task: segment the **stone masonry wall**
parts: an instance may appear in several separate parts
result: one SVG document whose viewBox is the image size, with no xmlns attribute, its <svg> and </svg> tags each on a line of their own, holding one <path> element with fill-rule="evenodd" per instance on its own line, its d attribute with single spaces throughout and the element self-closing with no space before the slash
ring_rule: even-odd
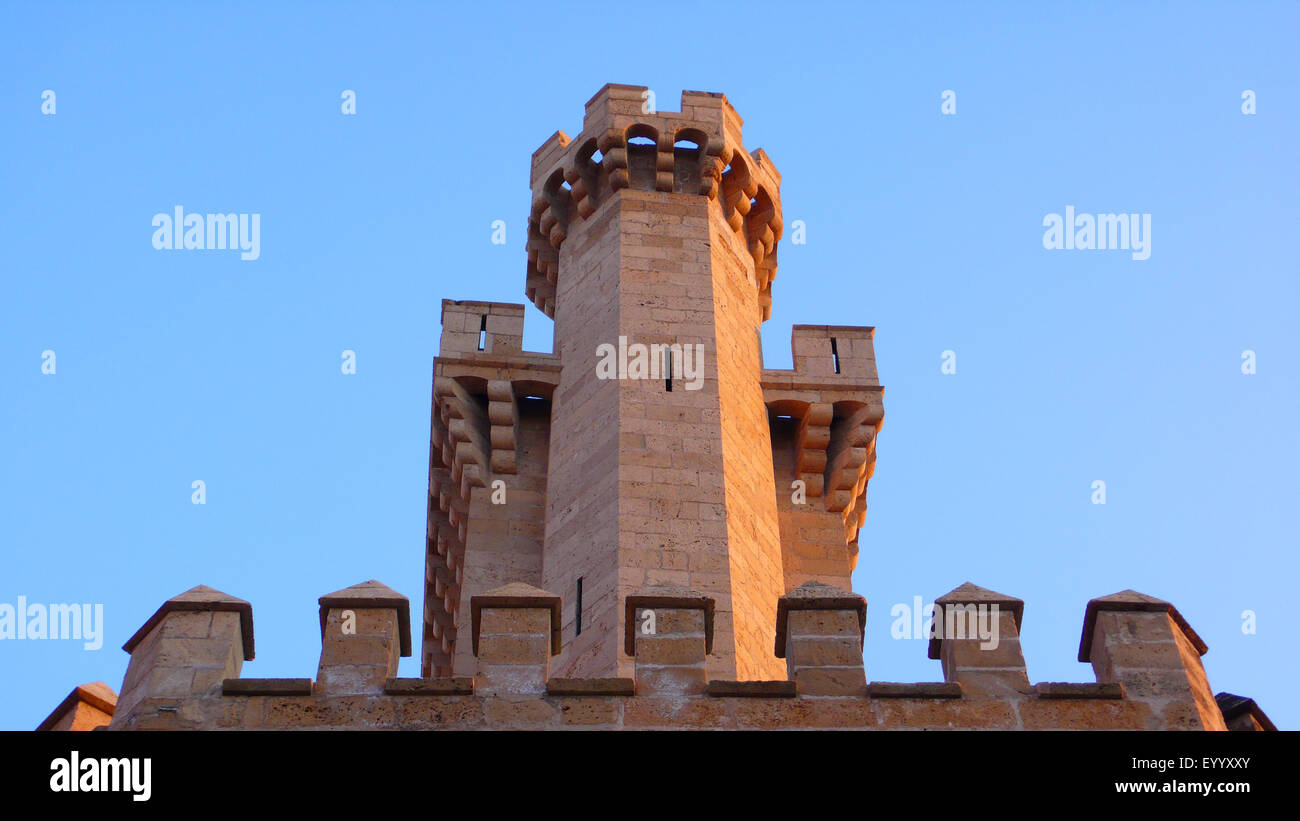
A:
<svg viewBox="0 0 1300 821">
<path fill-rule="evenodd" d="M 788 678 L 739 682 L 710 676 L 706 662 L 715 628 L 712 598 L 678 587 L 648 587 L 628 597 L 624 644 L 634 661 L 632 677 L 569 677 L 554 675 L 553 660 L 559 649 L 561 598 L 525 584 L 510 584 L 474 598 L 470 636 L 477 663 L 475 677 L 396 678 L 397 657 L 412 652 L 406 599 L 373 580 L 321 598 L 322 654 L 317 679 L 241 679 L 236 668 L 223 678 L 190 678 L 182 688 L 169 671 L 188 664 L 247 655 L 252 643 L 252 606 L 217 591 L 199 587 L 164 604 L 127 646 L 133 651 L 126 678 L 133 697 L 118 706 L 109 729 L 455 729 L 466 730 L 521 729 L 1226 729 L 1221 713 L 1201 699 L 1203 643 L 1171 604 L 1129 591 L 1091 601 L 1085 613 L 1081 658 L 1091 658 L 1097 682 L 1029 684 L 1017 638 L 1023 602 L 967 584 L 937 601 L 957 605 L 999 605 L 1006 644 L 986 652 L 976 640 L 953 637 L 933 640 L 930 656 L 942 659 L 944 681 L 915 683 L 870 682 L 864 674 L 862 647 L 866 603 L 860 596 L 813 582 L 780 598 L 773 650 L 788 665 Z M 175 643 L 205 620 L 210 626 L 202 642 Z M 214 615 L 234 627 L 211 633 Z M 350 621 L 359 627 L 354 634 L 339 628 Z"/>
<path fill-rule="evenodd" d="M 623 444 L 620 440 L 621 386 L 617 380 L 604 380 L 597 377 L 597 349 L 603 343 L 617 343 L 620 330 L 619 274 L 624 213 L 618 202 L 610 202 L 590 219 L 574 225 L 559 258 L 566 275 L 559 279 L 555 311 L 556 352 L 564 366 L 552 406 L 544 555 L 543 588 L 564 591 L 563 633 L 566 647 L 556 665 L 568 675 L 618 675 L 630 668 L 618 655 L 620 560 L 619 504 Z M 576 626 L 576 590 L 579 577 L 583 580 L 583 631 L 579 635 Z"/>
<path fill-rule="evenodd" d="M 716 318 L 716 366 L 718 375 L 721 417 L 721 446 L 724 459 L 726 520 L 730 565 L 730 581 L 737 661 L 735 676 L 741 680 L 774 678 L 781 674 L 780 663 L 771 654 L 777 599 L 787 591 L 782 564 L 782 546 L 775 501 L 770 493 L 773 471 L 769 421 L 761 384 L 761 356 L 758 331 L 762 317 L 753 259 L 738 236 L 723 220 L 719 204 L 710 202 L 713 261 L 713 311 Z M 686 584 L 702 591 L 706 589 L 691 579 Z"/>
</svg>

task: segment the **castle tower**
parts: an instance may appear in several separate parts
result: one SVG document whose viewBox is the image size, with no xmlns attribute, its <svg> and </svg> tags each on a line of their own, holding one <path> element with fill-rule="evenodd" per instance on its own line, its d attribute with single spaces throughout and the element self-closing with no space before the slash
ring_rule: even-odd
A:
<svg viewBox="0 0 1300 821">
<path fill-rule="evenodd" d="M 968 583 L 935 600 L 944 630 L 927 644 L 944 681 L 908 683 L 871 680 L 865 659 L 867 601 L 850 590 L 883 411 L 870 327 L 795 325 L 792 370 L 762 368 L 758 330 L 768 313 L 781 227 L 779 177 L 765 153 L 743 149 L 740 118 L 721 95 L 685 92 L 680 112 L 643 112 L 644 88 L 607 85 L 588 104 L 583 132 L 573 140 L 558 132 L 533 157 L 526 292 L 554 322 L 554 352 L 523 352 L 523 305 L 443 300 L 440 352 L 434 362 L 421 678 L 399 678 L 399 659 L 412 651 L 408 600 L 374 580 L 319 598 L 321 654 L 315 678 L 245 678 L 239 675 L 255 649 L 251 603 L 201 585 L 166 601 L 122 647 L 131 654 L 119 700 L 70 720 L 80 687 L 41 728 L 178 729 L 816 729 L 1270 729 L 1273 725 L 1251 700 L 1212 690 L 1201 659 L 1208 647 L 1171 603 L 1128 589 L 1087 604 L 1078 658 L 1092 666 L 1095 682 L 1031 682 L 1020 640 L 1024 601 Z M 669 371 L 648 352 L 655 346 L 678 346 Z M 999 640 L 988 644 L 970 619 L 995 626 Z"/>
<path fill-rule="evenodd" d="M 623 646 L 625 598 L 651 585 L 690 588 L 717 601 L 710 676 L 743 679 L 783 679 L 784 663 L 772 654 L 778 598 L 809 579 L 849 588 L 882 409 L 869 327 L 795 326 L 793 371 L 763 370 L 759 326 L 769 316 L 782 222 L 778 172 L 764 151 L 743 148 L 740 117 L 721 94 L 683 92 L 680 112 L 650 112 L 643 87 L 608 85 L 587 103 L 583 131 L 573 139 L 558 131 L 533 155 L 526 294 L 555 323 L 552 355 L 522 352 L 522 306 L 444 301 L 442 345 L 435 367 L 424 673 L 473 674 L 474 659 L 460 637 L 471 597 L 508 583 L 524 582 L 562 597 L 561 651 L 552 666 L 563 676 L 628 676 L 632 663 Z"/>
</svg>

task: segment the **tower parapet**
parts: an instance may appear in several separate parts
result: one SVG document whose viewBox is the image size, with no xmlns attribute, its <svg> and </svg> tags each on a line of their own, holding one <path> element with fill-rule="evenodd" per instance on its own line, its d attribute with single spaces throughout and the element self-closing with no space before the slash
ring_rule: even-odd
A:
<svg viewBox="0 0 1300 821">
<path fill-rule="evenodd" d="M 560 361 L 554 354 L 522 351 L 524 305 L 443 299 L 441 351 L 434 362 L 427 513 L 422 671 L 426 677 L 473 669 L 473 656 L 469 647 L 468 602 L 473 596 L 512 582 L 539 584 L 551 400 L 559 380 Z"/>
<path fill-rule="evenodd" d="M 726 223 L 741 239 L 753 261 L 763 321 L 771 314 L 771 283 L 777 271 L 776 247 L 783 230 L 779 189 L 781 176 L 763 149 L 747 152 L 740 137 L 743 120 L 722 94 L 684 90 L 679 112 L 647 110 L 648 87 L 608 84 L 587 102 L 582 132 L 575 139 L 558 130 L 533 154 L 531 178 L 532 202 L 528 224 L 526 295 L 544 313 L 554 319 L 560 249 L 577 221 L 588 219 L 616 192 L 625 189 L 698 195 L 720 203 Z"/>
<path fill-rule="evenodd" d="M 859 532 L 865 523 L 867 487 L 876 466 L 876 440 L 884 421 L 883 388 L 879 382 L 874 351 L 874 327 L 864 326 L 795 325 L 792 332 L 793 369 L 766 369 L 762 371 L 762 395 L 769 414 L 775 492 L 779 511 L 786 589 L 792 589 L 812 580 L 849 589 L 859 553 Z"/>
</svg>

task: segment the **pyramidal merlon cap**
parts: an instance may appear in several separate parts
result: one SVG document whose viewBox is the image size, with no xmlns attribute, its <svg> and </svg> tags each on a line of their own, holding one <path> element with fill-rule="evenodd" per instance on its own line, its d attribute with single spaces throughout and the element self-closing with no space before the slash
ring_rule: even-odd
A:
<svg viewBox="0 0 1300 821">
<path fill-rule="evenodd" d="M 105 682 L 94 682 L 77 686 L 36 729 L 37 732 L 50 730 L 66 713 L 79 703 L 84 703 L 111 716 L 115 711 L 117 695 Z"/>
<path fill-rule="evenodd" d="M 393 609 L 397 611 L 399 632 L 400 654 L 404 658 L 412 654 L 411 645 L 410 611 L 408 598 L 376 580 L 370 580 L 331 593 L 319 598 L 319 612 L 322 638 L 324 635 L 329 609 Z"/>
<path fill-rule="evenodd" d="M 244 660 L 252 660 L 254 656 L 254 644 L 252 606 L 248 602 L 204 585 L 198 585 L 166 601 L 122 647 L 128 654 L 171 612 L 236 612 L 240 614 L 241 632 Z"/>
<path fill-rule="evenodd" d="M 1021 629 L 1024 605 L 1023 600 L 981 587 L 968 581 L 935 600 L 937 618 L 941 617 L 940 610 L 949 605 L 973 605 L 996 606 L 999 611 L 1006 611 L 1012 613 L 1017 632 Z M 931 636 L 928 648 L 928 658 L 939 659 L 942 641 L 939 637 Z"/>
<path fill-rule="evenodd" d="M 561 621 L 561 598 L 555 594 L 522 582 L 513 582 L 481 594 L 471 597 L 471 637 L 473 653 L 477 656 L 481 612 L 483 608 L 530 608 L 545 609 L 550 612 L 551 632 L 551 656 L 559 653 L 561 645 L 560 625 Z"/>
<path fill-rule="evenodd" d="M 861 642 L 865 643 L 865 627 L 867 603 L 864 597 L 853 592 L 815 581 L 809 581 L 791 591 L 778 599 L 776 622 L 775 655 L 779 658 L 785 658 L 788 630 L 788 619 L 790 611 L 805 610 L 853 610 L 858 614 Z"/>
<path fill-rule="evenodd" d="M 1208 651 L 1208 647 L 1198 634 L 1194 631 L 1177 609 L 1169 602 L 1129 589 L 1111 595 L 1090 600 L 1087 605 L 1084 618 L 1084 627 L 1077 660 L 1089 663 L 1097 616 L 1102 611 L 1156 612 L 1166 612 L 1185 635 L 1199 654 L 1203 655 Z"/>
<path fill-rule="evenodd" d="M 714 599 L 702 593 L 686 587 L 674 585 L 651 585 L 642 588 L 625 599 L 624 627 L 624 651 L 629 655 L 635 655 L 635 629 L 636 623 L 635 612 L 639 609 L 697 609 L 704 611 L 705 641 L 705 654 L 711 653 L 713 645 L 714 619 Z"/>
</svg>

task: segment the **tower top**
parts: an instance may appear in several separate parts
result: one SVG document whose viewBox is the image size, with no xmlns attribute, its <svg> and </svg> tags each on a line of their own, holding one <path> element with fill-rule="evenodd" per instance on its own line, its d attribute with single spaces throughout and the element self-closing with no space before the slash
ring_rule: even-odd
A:
<svg viewBox="0 0 1300 821">
<path fill-rule="evenodd" d="M 683 91 L 679 112 L 655 110 L 653 93 L 645 86 L 608 84 L 587 102 L 582 132 L 575 139 L 558 130 L 533 154 L 531 170 L 532 205 L 529 218 L 526 294 L 537 307 L 553 319 L 561 248 L 574 221 L 590 218 L 601 204 L 623 189 L 699 195 L 718 202 L 728 226 L 743 237 L 754 262 L 763 320 L 771 316 L 771 281 L 776 275 L 776 245 L 783 231 L 780 201 L 780 174 L 762 149 L 746 152 L 741 137 L 743 121 L 722 93 Z"/>
</svg>

